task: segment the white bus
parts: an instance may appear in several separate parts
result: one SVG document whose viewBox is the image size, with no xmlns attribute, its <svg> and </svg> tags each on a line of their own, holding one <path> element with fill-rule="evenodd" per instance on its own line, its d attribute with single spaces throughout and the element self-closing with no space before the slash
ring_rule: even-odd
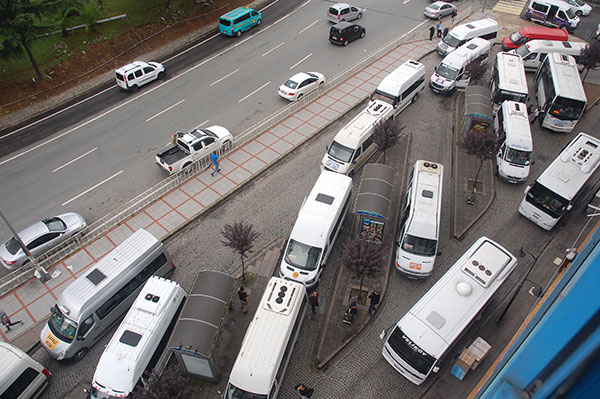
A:
<svg viewBox="0 0 600 399">
<path fill-rule="evenodd" d="M 183 304 L 187 294 L 178 283 L 158 276 L 153 276 L 146 283 L 122 322 L 109 342 L 98 363 L 94 376 L 90 395 L 90 399 L 105 399 L 124 398 L 131 394 L 146 369 L 152 369 L 159 357 L 154 355 L 168 328 Z"/>
<path fill-rule="evenodd" d="M 505 52 L 498 52 L 492 73 L 492 78 L 490 84 L 493 106 L 493 112 L 496 113 L 504 101 L 509 100 L 517 102 L 526 103 L 528 92 L 525 70 L 522 58 L 518 55 Z"/>
<path fill-rule="evenodd" d="M 535 81 L 537 89 L 537 101 L 541 109 L 539 119 L 541 126 L 559 132 L 571 132 L 587 107 L 587 100 L 574 57 L 565 54 L 551 53 L 544 60 L 536 73 Z"/>
<path fill-rule="evenodd" d="M 256 312 L 243 340 L 239 353 L 231 372 L 225 394 L 225 399 L 276 399 L 279 390 L 305 314 L 307 300 L 305 288 L 302 284 L 272 276 L 257 308 Z"/>
<path fill-rule="evenodd" d="M 410 381 L 419 386 L 432 372 L 439 372 L 439 364 L 452 345 L 465 331 L 516 266 L 518 260 L 503 247 L 486 237 L 481 237 L 473 245 L 409 311 L 396 325 L 384 344 L 382 352 L 384 358 L 399 372 Z"/>
<path fill-rule="evenodd" d="M 584 133 L 579 133 L 575 139 L 570 142 L 538 178 L 534 183 L 525 189 L 525 195 L 519 207 L 519 213 L 546 230 L 551 230 L 565 213 L 572 208 L 572 204 L 583 187 L 598 167 L 600 159 L 600 140 Z"/>
<path fill-rule="evenodd" d="M 437 253 L 440 224 L 441 204 L 443 176 L 443 165 L 436 163 L 422 160 L 418 160 L 414 165 L 406 193 L 401 224 L 402 228 L 397 242 L 396 257 L 396 268 L 409 277 L 425 277 L 431 275 Z"/>
</svg>

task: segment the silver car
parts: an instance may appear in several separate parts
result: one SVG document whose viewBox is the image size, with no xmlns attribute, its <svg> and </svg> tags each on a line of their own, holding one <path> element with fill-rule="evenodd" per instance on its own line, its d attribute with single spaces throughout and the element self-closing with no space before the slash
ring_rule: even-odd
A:
<svg viewBox="0 0 600 399">
<path fill-rule="evenodd" d="M 436 1 L 424 9 L 424 15 L 429 18 L 436 19 L 440 19 L 445 16 L 451 15 L 456 8 L 455 6 L 446 2 L 440 1 Z"/>
<path fill-rule="evenodd" d="M 27 228 L 18 234 L 22 241 L 27 247 L 34 257 L 42 254 L 87 227 L 87 223 L 82 216 L 76 213 L 66 213 L 50 218 L 44 219 Z M 9 270 L 15 270 L 29 262 L 26 255 L 15 238 L 13 237 L 3 244 L 0 248 L 0 263 Z"/>
<path fill-rule="evenodd" d="M 358 7 L 354 6 L 344 3 L 337 3 L 332 5 L 328 8 L 327 15 L 327 19 L 332 22 L 336 23 L 344 21 L 350 21 L 362 18 L 364 10 Z"/>
</svg>

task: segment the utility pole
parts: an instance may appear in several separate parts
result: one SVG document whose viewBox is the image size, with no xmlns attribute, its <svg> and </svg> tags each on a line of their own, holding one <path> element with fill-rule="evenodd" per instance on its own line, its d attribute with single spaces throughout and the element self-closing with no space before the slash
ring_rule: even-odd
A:
<svg viewBox="0 0 600 399">
<path fill-rule="evenodd" d="M 0 217 L 10 232 L 17 242 L 28 258 L 30 262 L 34 267 L 36 271 L 35 276 L 43 283 L 47 282 L 50 278 L 46 270 L 42 267 L 38 266 L 34 258 L 31 253 L 11 225 L 2 212 L 0 210 Z"/>
</svg>

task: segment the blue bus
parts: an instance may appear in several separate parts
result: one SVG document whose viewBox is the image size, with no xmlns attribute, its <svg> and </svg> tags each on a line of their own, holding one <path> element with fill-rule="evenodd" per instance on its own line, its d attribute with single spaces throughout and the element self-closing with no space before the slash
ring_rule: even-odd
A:
<svg viewBox="0 0 600 399">
<path fill-rule="evenodd" d="M 262 16 L 260 12 L 246 7 L 240 7 L 231 11 L 220 17 L 219 22 L 219 29 L 221 33 L 230 36 L 241 36 L 242 32 L 249 30 L 254 26 L 262 24 Z"/>
</svg>

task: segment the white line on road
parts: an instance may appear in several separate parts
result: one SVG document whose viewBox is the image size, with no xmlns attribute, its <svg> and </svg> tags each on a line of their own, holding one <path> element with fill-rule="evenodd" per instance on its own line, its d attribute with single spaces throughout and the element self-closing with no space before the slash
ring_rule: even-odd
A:
<svg viewBox="0 0 600 399">
<path fill-rule="evenodd" d="M 64 206 L 75 200 L 88 193 L 99 186 L 119 175 L 124 171 L 122 170 L 111 176 L 99 183 L 88 189 L 80 194 L 61 204 L 61 206 Z"/>
<path fill-rule="evenodd" d="M 301 30 L 298 34 L 302 34 L 303 32 L 307 30 L 318 22 L 319 22 L 319 19 L 316 20 L 311 24 L 305 28 Z"/>
<path fill-rule="evenodd" d="M 269 54 L 270 53 L 283 45 L 284 45 L 285 42 L 281 42 L 280 44 L 268 51 L 263 54 L 262 53 L 262 57 L 263 57 Z"/>
<path fill-rule="evenodd" d="M 205 121 L 201 123 L 195 127 L 193 128 L 196 129 L 197 129 L 202 126 L 207 124 L 209 121 L 210 120 L 205 120 Z"/>
<path fill-rule="evenodd" d="M 93 152 L 98 149 L 96 147 L 91 150 L 79 156 L 63 165 L 51 171 L 53 172 L 53 173 L 67 166 Z"/>
<path fill-rule="evenodd" d="M 305 57 L 289 68 L 290 70 L 292 69 L 307 59 L 311 56 L 312 56 L 312 53 L 309 54 Z"/>
<path fill-rule="evenodd" d="M 153 119 L 159 116 L 173 108 L 185 101 L 185 99 L 183 99 L 178 102 L 174 104 L 160 112 L 153 116 L 145 120 L 148 122 Z"/>
<path fill-rule="evenodd" d="M 249 94 L 238 101 L 240 103 L 249 97 L 262 89 L 271 83 L 271 80 Z"/>
<path fill-rule="evenodd" d="M 227 78 L 231 76 L 239 71 L 239 69 L 236 69 L 236 70 L 228 74 L 214 82 L 209 85 L 211 87 Z"/>
</svg>

